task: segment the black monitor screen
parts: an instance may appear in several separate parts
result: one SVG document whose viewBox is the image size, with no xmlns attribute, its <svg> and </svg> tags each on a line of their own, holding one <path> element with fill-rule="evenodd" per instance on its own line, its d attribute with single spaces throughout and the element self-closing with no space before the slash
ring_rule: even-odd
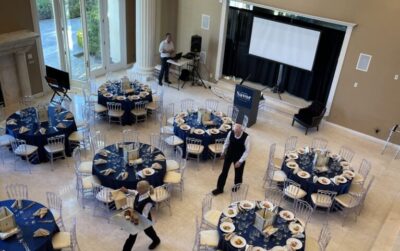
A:
<svg viewBox="0 0 400 251">
<path fill-rule="evenodd" d="M 64 88 L 68 90 L 70 89 L 70 87 L 69 74 L 66 72 L 46 65 L 46 76 L 48 77 L 56 80 L 59 86 Z"/>
</svg>

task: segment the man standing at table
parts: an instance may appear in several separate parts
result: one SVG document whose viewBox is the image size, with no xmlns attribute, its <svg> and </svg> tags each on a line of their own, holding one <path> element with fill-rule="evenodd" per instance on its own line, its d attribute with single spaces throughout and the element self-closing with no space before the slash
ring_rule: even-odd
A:
<svg viewBox="0 0 400 251">
<path fill-rule="evenodd" d="M 169 80 L 169 63 L 167 62 L 173 55 L 175 51 L 173 41 L 172 43 L 172 38 L 170 33 L 166 33 L 165 41 L 164 39 L 160 44 L 159 49 L 161 60 L 161 68 L 159 76 L 159 84 L 161 87 L 163 76 L 164 78 L 164 82 L 171 84 Z"/>
<path fill-rule="evenodd" d="M 240 124 L 236 123 L 233 128 L 228 134 L 224 144 L 221 157 L 225 157 L 223 166 L 222 171 L 218 179 L 217 188 L 211 192 L 214 195 L 222 194 L 230 168 L 233 163 L 234 167 L 235 173 L 234 183 L 237 184 L 243 183 L 242 182 L 245 163 L 249 153 L 250 147 L 249 135 L 245 132 L 243 126 Z"/>
</svg>

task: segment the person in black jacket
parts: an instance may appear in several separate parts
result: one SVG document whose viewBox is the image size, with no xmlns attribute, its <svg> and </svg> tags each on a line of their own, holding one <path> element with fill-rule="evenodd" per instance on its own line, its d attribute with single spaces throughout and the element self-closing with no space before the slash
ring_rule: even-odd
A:
<svg viewBox="0 0 400 251">
<path fill-rule="evenodd" d="M 234 183 L 238 184 L 242 183 L 243 178 L 243 174 L 245 163 L 249 153 L 250 147 L 250 143 L 249 136 L 244 130 L 243 125 L 236 123 L 233 128 L 228 134 L 224 144 L 222 153 L 221 157 L 225 158 L 223 166 L 222 171 L 218 179 L 217 188 L 211 192 L 214 195 L 222 194 L 230 168 L 233 163 L 235 170 L 235 174 Z"/>
<path fill-rule="evenodd" d="M 150 196 L 152 192 L 152 188 L 147 181 L 142 181 L 138 182 L 137 186 L 137 190 L 129 190 L 124 187 L 123 186 L 120 190 L 125 193 L 129 193 L 135 195 L 133 209 L 137 212 L 148 218 L 149 220 L 153 220 L 150 213 L 151 208 L 154 206 L 154 203 Z M 150 250 L 155 249 L 160 243 L 160 239 L 157 235 L 153 227 L 151 226 L 144 230 L 145 234 L 152 240 L 152 242 L 149 247 Z M 131 235 L 130 234 L 123 247 L 123 251 L 131 251 L 132 247 L 133 247 L 137 237 L 137 233 L 136 235 Z"/>
</svg>

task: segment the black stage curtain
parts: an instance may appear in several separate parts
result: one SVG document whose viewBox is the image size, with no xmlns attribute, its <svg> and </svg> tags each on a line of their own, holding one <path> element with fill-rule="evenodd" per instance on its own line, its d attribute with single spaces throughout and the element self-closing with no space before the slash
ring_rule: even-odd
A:
<svg viewBox="0 0 400 251">
<path fill-rule="evenodd" d="M 249 54 L 249 50 L 253 19 L 254 16 L 300 26 L 317 30 L 321 32 L 319 44 L 317 51 L 312 72 L 290 66 L 284 65 L 282 77 L 281 90 L 286 91 L 293 95 L 300 97 L 308 101 L 315 100 L 326 103 L 344 38 L 345 33 L 343 30 L 339 30 L 307 22 L 306 21 L 283 16 L 276 16 L 269 10 L 254 7 L 253 11 L 231 7 L 230 6 L 229 11 L 223 70 L 224 75 L 244 78 L 251 74 L 249 81 L 255 82 L 270 87 L 274 86 L 278 77 L 279 67 L 279 63 L 266 59 L 254 56 Z"/>
</svg>

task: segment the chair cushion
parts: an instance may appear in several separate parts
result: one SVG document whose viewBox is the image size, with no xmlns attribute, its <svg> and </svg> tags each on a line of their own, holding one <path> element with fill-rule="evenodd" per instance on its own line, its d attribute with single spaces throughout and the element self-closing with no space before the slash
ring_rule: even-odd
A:
<svg viewBox="0 0 400 251">
<path fill-rule="evenodd" d="M 38 147 L 31 145 L 26 144 L 26 146 L 25 144 L 23 145 L 19 145 L 15 150 L 15 154 L 22 156 L 28 156 L 32 154 L 33 153 L 38 150 Z M 26 152 L 24 149 L 24 145 L 27 147 L 26 148 Z"/>
<path fill-rule="evenodd" d="M 182 176 L 181 173 L 176 172 L 172 171 L 166 172 L 166 175 L 164 177 L 164 183 L 175 184 L 180 183 L 181 181 Z"/>
<path fill-rule="evenodd" d="M 10 142 L 16 139 L 13 136 L 5 134 L 6 135 L 1 135 L 0 138 L 0 147 L 8 146 L 12 143 Z"/>
<path fill-rule="evenodd" d="M 141 110 L 143 109 L 138 110 L 136 109 L 132 109 L 131 112 L 134 116 L 143 116 L 147 114 L 147 111 L 145 109 Z"/>
<path fill-rule="evenodd" d="M 224 144 L 211 144 L 209 145 L 208 146 L 209 150 L 213 153 L 216 154 L 220 154 L 222 153 L 223 145 Z"/>
<path fill-rule="evenodd" d="M 200 244 L 201 246 L 216 247 L 218 246 L 219 239 L 219 235 L 217 231 L 218 230 L 202 230 L 204 231 L 200 231 Z"/>
<path fill-rule="evenodd" d="M 187 144 L 187 151 L 188 153 L 198 155 L 202 153 L 204 149 L 204 146 L 203 145 L 191 144 Z"/>
<path fill-rule="evenodd" d="M 63 144 L 53 144 L 49 145 L 49 144 L 44 146 L 45 150 L 49 153 L 54 153 L 61 152 L 65 150 L 65 145 Z"/>
<path fill-rule="evenodd" d="M 322 194 L 314 193 L 312 194 L 311 195 L 311 199 L 314 204 L 319 207 L 330 207 L 332 204 L 332 200 L 330 196 Z"/>
<path fill-rule="evenodd" d="M 361 194 L 359 193 L 363 192 L 363 186 L 361 185 L 362 184 L 352 183 L 350 187 L 349 192 L 352 193 Z"/>
<path fill-rule="evenodd" d="M 207 212 L 206 212 L 204 216 L 204 220 L 210 225 L 216 228 L 218 226 L 219 220 L 221 216 L 222 212 L 218 210 L 217 210 L 212 209 Z"/>
<path fill-rule="evenodd" d="M 92 173 L 92 169 L 93 163 L 92 161 L 84 161 L 80 163 L 78 170 L 81 173 L 85 173 L 90 174 Z"/>
<path fill-rule="evenodd" d="M 76 132 L 71 133 L 69 137 L 68 138 L 69 141 L 79 142 L 83 141 L 84 137 L 83 138 L 83 133 L 78 131 L 74 131 Z"/>
<path fill-rule="evenodd" d="M 157 109 L 158 107 L 157 103 L 153 101 L 153 102 L 148 103 L 146 106 L 147 109 L 149 110 L 153 110 L 153 111 Z"/>
<path fill-rule="evenodd" d="M 307 193 L 302 189 L 292 185 L 288 185 L 290 186 L 286 187 L 284 191 L 285 195 L 291 198 L 296 199 L 300 199 L 306 196 Z"/>
<path fill-rule="evenodd" d="M 352 183 L 362 183 L 364 181 L 364 177 L 358 173 L 356 173 L 354 178 L 353 179 Z"/>
<path fill-rule="evenodd" d="M 170 196 L 169 192 L 163 187 L 156 187 L 154 190 L 153 194 L 150 195 L 150 197 L 153 201 L 157 203 L 162 202 L 168 199 Z"/>
<path fill-rule="evenodd" d="M 273 158 L 273 163 L 275 167 L 275 168 L 280 169 L 281 169 L 283 160 L 279 158 L 275 158 L 277 157 Z"/>
<path fill-rule="evenodd" d="M 167 171 L 171 171 L 178 170 L 179 168 L 179 163 L 177 161 L 169 159 L 167 159 L 166 162 L 166 169 Z"/>
<path fill-rule="evenodd" d="M 95 113 L 102 113 L 107 111 L 107 107 L 104 106 L 99 104 L 95 104 L 95 108 L 94 109 Z"/>
<path fill-rule="evenodd" d="M 305 248 L 306 251 L 320 251 L 320 248 L 318 243 L 317 240 L 311 237 L 307 236 Z"/>
<path fill-rule="evenodd" d="M 282 171 L 278 170 L 275 170 L 273 174 L 273 177 L 271 177 L 272 181 L 279 182 L 284 182 L 287 178 L 286 174 Z"/>
<path fill-rule="evenodd" d="M 351 195 L 347 193 L 348 194 L 345 194 L 339 195 L 335 197 L 335 201 L 341 205 L 342 206 L 346 208 L 350 208 L 351 207 L 351 203 L 353 199 L 352 195 Z"/>
<path fill-rule="evenodd" d="M 60 249 L 67 248 L 71 246 L 71 236 L 69 232 L 59 232 L 55 234 L 54 235 L 52 238 L 52 243 L 53 249 L 57 250 Z"/>
<path fill-rule="evenodd" d="M 88 176 L 86 177 L 82 177 L 82 183 L 83 189 L 88 190 L 93 189 L 93 181 L 94 181 L 92 176 Z"/>
<path fill-rule="evenodd" d="M 164 140 L 168 145 L 172 146 L 176 146 L 180 145 L 184 143 L 182 139 L 174 135 L 168 137 Z"/>
<path fill-rule="evenodd" d="M 124 113 L 124 111 L 120 110 L 121 111 L 115 110 L 108 110 L 108 116 L 113 117 L 122 117 Z"/>
</svg>

